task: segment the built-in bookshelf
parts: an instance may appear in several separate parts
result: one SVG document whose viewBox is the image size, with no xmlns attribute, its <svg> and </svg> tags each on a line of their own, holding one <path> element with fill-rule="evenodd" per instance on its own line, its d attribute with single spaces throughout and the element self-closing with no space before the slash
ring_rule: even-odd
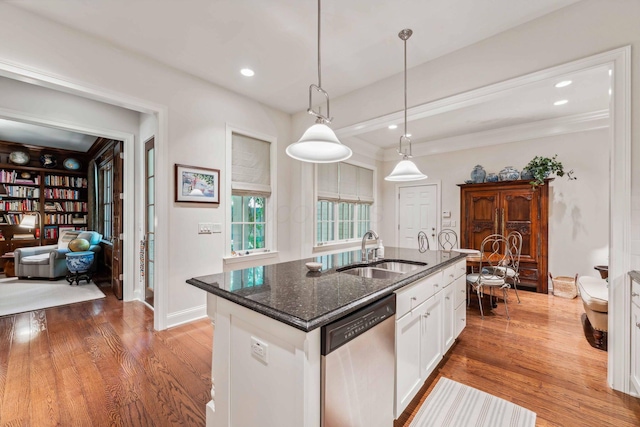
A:
<svg viewBox="0 0 640 427">
<path fill-rule="evenodd" d="M 60 167 L 55 169 L 35 166 L 36 160 L 25 166 L 2 162 L 3 158 L 0 151 L 0 182 L 6 191 L 6 195 L 0 196 L 0 253 L 10 252 L 19 247 L 55 244 L 62 231 L 69 230 L 86 230 L 88 218 L 88 186 L 86 170 L 66 170 Z M 25 214 L 33 214 L 35 211 L 38 224 L 32 229 L 24 228 L 19 225 Z M 60 153 L 60 164 L 65 153 Z"/>
</svg>

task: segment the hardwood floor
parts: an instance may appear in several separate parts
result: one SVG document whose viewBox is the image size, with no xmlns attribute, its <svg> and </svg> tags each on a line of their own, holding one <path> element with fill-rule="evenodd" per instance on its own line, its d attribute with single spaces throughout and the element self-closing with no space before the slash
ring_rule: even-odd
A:
<svg viewBox="0 0 640 427">
<path fill-rule="evenodd" d="M 394 426 L 407 427 L 420 406 L 441 375 L 528 408 L 537 413 L 537 427 L 556 426 L 571 427 L 640 426 L 640 400 L 612 390 L 607 386 L 607 353 L 591 347 L 585 337 L 581 320 L 584 311 L 580 298 L 569 300 L 549 295 L 520 291 L 521 304 L 517 304 L 514 291 L 510 289 L 509 300 L 510 321 L 506 320 L 502 301 L 492 314 L 488 305 L 484 305 L 485 319 L 481 320 L 476 298 L 467 310 L 467 326 L 450 352 Z"/>
<path fill-rule="evenodd" d="M 108 298 L 0 318 L 0 426 L 167 426 L 174 425 L 201 426 L 205 424 L 205 405 L 210 400 L 212 328 L 208 319 L 160 332 L 153 332 L 153 312 L 139 302 L 122 303 L 113 296 L 109 289 L 103 289 Z"/>
<path fill-rule="evenodd" d="M 203 426 L 205 422 L 205 404 L 210 400 L 212 328 L 208 319 L 154 333 L 152 312 L 140 302 L 121 303 L 106 290 L 105 299 L 0 318 L 0 426 L 167 426 L 172 425 Z M 442 375 L 513 402 L 537 412 L 537 426 L 640 426 L 640 400 L 610 390 L 606 383 L 606 352 L 592 348 L 584 337 L 580 320 L 583 310 L 579 299 L 569 300 L 521 291 L 522 305 L 515 304 L 515 294 L 510 295 L 511 322 L 505 321 L 502 303 L 481 321 L 476 303 L 468 309 L 467 327 L 450 353 L 426 384 L 419 395 L 396 423 L 395 427 L 408 426 L 419 405 Z"/>
</svg>

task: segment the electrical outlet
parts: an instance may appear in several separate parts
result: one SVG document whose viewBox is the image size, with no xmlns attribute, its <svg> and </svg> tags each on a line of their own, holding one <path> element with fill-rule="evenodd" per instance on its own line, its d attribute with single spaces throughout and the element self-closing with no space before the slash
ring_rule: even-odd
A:
<svg viewBox="0 0 640 427">
<path fill-rule="evenodd" d="M 198 226 L 198 234 L 212 234 L 213 232 L 213 224 L 211 223 L 199 223 Z"/>
<path fill-rule="evenodd" d="M 268 344 L 252 336 L 251 339 L 251 352 L 252 356 L 256 358 L 266 364 L 268 364 Z"/>
</svg>

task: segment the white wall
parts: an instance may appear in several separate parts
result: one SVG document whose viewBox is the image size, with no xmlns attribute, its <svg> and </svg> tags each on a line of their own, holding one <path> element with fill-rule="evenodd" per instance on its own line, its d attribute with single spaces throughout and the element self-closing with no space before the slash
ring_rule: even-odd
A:
<svg viewBox="0 0 640 427">
<path fill-rule="evenodd" d="M 634 89 L 640 86 L 640 57 L 637 53 L 640 49 L 640 2 L 636 0 L 585 0 L 455 52 L 409 70 L 408 78 L 412 85 L 409 94 L 409 106 L 418 105 L 464 92 L 628 45 L 633 48 L 631 84 Z M 333 127 L 337 129 L 397 111 L 402 110 L 402 98 L 398 96 L 398 87 L 402 87 L 402 73 L 339 98 L 332 99 Z M 640 270 L 640 168 L 633 166 L 640 164 L 640 117 L 635 113 L 632 117 L 632 230 L 631 242 L 632 268 Z M 292 133 L 293 137 L 298 137 L 303 130 L 301 123 L 307 120 L 305 112 L 294 115 Z M 635 90 L 632 100 L 632 111 L 640 111 L 640 98 Z"/>
<path fill-rule="evenodd" d="M 158 173 L 164 175 L 171 187 L 162 189 L 173 201 L 173 165 L 177 163 L 220 169 L 223 177 L 225 173 L 225 123 L 277 137 L 280 145 L 278 159 L 278 187 L 281 192 L 280 205 L 290 205 L 286 198 L 292 178 L 284 148 L 290 139 L 290 116 L 233 93 L 157 63 L 115 48 L 85 35 L 1 3 L 0 12 L 4 22 L 0 29 L 0 60 L 47 75 L 91 87 L 166 107 L 168 112 L 168 165 L 158 165 Z M 187 278 L 222 271 L 222 257 L 225 252 L 223 235 L 197 235 L 197 222 L 225 223 L 224 204 L 228 196 L 222 192 L 220 208 L 170 203 L 168 223 L 156 231 L 167 235 L 169 263 L 166 267 L 168 285 L 168 326 L 205 315 L 205 292 L 184 283 Z M 278 259 L 285 260 L 296 255 L 288 244 L 290 231 L 282 226 L 279 230 L 280 253 Z M 134 241 L 141 240 L 138 234 Z"/>
<path fill-rule="evenodd" d="M 481 164 L 487 172 L 497 173 L 506 166 L 513 166 L 520 171 L 535 155 L 551 157 L 556 153 L 567 171 L 573 169 L 578 180 L 557 177 L 550 185 L 549 234 L 549 271 L 555 275 L 587 275 L 600 277 L 593 267 L 597 264 L 607 264 L 608 248 L 609 153 L 608 140 L 608 128 L 594 131 L 576 133 L 514 143 L 439 154 L 430 156 L 414 157 L 414 163 L 431 179 L 441 180 L 442 211 L 452 211 L 451 220 L 456 222 L 456 226 L 451 228 L 460 234 L 460 190 L 458 185 L 470 178 L 470 172 L 476 164 Z M 383 190 L 383 206 L 381 234 L 391 241 L 396 241 L 395 185 L 382 179 L 380 183 Z M 385 162 L 382 172 L 383 177 L 391 172 L 397 162 Z"/>
<path fill-rule="evenodd" d="M 137 135 L 139 131 L 140 114 L 137 112 L 54 90 L 17 81 L 12 79 L 0 77 L 0 108 L 31 116 L 48 121 L 53 121 L 63 125 L 88 127 L 98 129 L 114 130 Z"/>
</svg>

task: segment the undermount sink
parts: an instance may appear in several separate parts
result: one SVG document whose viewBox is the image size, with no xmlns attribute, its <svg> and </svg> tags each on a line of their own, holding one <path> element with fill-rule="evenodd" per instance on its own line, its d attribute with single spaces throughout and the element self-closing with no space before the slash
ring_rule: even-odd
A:
<svg viewBox="0 0 640 427">
<path fill-rule="evenodd" d="M 382 279 L 388 279 L 397 277 L 427 265 L 426 263 L 410 261 L 384 261 L 368 266 L 363 266 L 361 265 L 342 268 L 337 271 L 340 272 L 367 278 Z"/>
<path fill-rule="evenodd" d="M 383 262 L 375 265 L 374 268 L 380 268 L 404 273 L 413 271 L 423 266 L 427 265 L 426 263 L 410 262 L 412 263 L 407 262 L 397 261 L 391 261 L 387 262 Z"/>
<path fill-rule="evenodd" d="M 394 278 L 400 276 L 405 273 L 401 272 L 393 271 L 385 269 L 373 267 L 354 267 L 340 272 L 360 276 L 365 278 L 382 279 L 387 279 Z"/>
</svg>

